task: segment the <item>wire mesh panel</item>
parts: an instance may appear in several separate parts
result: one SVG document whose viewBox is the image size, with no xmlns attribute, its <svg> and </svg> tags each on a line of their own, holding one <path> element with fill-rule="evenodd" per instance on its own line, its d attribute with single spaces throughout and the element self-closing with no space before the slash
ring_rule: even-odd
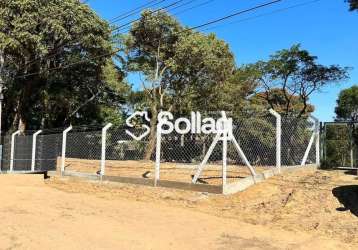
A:
<svg viewBox="0 0 358 250">
<path fill-rule="evenodd" d="M 358 123 L 346 122 L 339 122 L 335 123 L 325 123 L 324 130 L 323 161 L 323 165 L 330 168 L 335 167 L 349 167 L 351 168 L 358 167 Z"/>
<path fill-rule="evenodd" d="M 242 116 L 234 121 L 233 134 L 241 147 L 246 157 L 252 166 L 261 167 L 273 167 L 276 163 L 276 118 L 269 114 L 268 115 L 254 116 Z M 232 144 L 229 147 L 229 159 L 234 160 L 231 164 L 240 165 L 244 165 L 242 158 L 240 158 Z M 232 153 L 235 156 L 231 156 Z"/>
<path fill-rule="evenodd" d="M 160 180 L 168 180 L 186 182 L 190 183 L 195 173 L 197 168 L 206 155 L 214 140 L 215 134 L 180 134 L 176 132 L 172 132 L 174 133 L 162 135 L 161 142 L 161 151 Z M 219 141 L 213 149 L 208 161 L 208 166 L 202 174 L 200 181 L 202 183 L 212 184 L 220 181 L 222 160 L 221 141 Z"/>
<path fill-rule="evenodd" d="M 36 144 L 35 159 L 35 170 L 44 171 L 56 170 L 58 158 L 61 156 L 62 138 L 62 134 L 57 131 L 54 133 L 50 131 L 44 131 L 37 136 Z"/>
<path fill-rule="evenodd" d="M 161 179 L 168 178 L 175 180 L 179 179 L 191 182 L 193 176 L 196 172 L 198 167 L 209 152 L 211 153 L 199 179 L 199 183 L 212 184 L 221 184 L 223 157 L 223 143 L 221 139 L 216 142 L 215 138 L 218 134 L 215 132 L 206 134 L 202 133 L 191 134 L 193 133 L 180 134 L 175 131 L 169 134 L 162 135 L 161 144 Z M 227 176 L 229 182 L 251 175 L 250 169 L 246 166 L 246 159 L 253 165 L 259 167 L 258 171 L 263 171 L 265 167 L 274 166 L 276 159 L 276 119 L 269 114 L 268 115 L 254 116 L 250 115 L 242 116 L 233 120 L 233 136 L 236 141 L 232 140 L 228 140 L 227 159 L 228 168 Z M 169 166 L 181 169 L 182 177 L 175 176 L 175 170 L 171 170 Z M 214 118 L 209 118 L 216 120 L 222 116 L 218 115 Z M 203 116 L 203 122 L 208 121 L 207 117 Z M 243 153 L 243 155 L 239 153 L 238 146 Z M 166 173 L 172 171 L 173 175 Z"/>
<path fill-rule="evenodd" d="M 156 139 L 155 137 L 150 140 L 150 136 L 145 136 L 139 140 L 134 139 L 133 135 L 137 137 L 137 138 L 144 134 L 145 135 L 146 130 L 141 128 L 113 127 L 107 131 L 106 148 L 106 162 L 105 175 L 111 176 L 148 179 L 152 180 L 154 177 L 154 164 L 153 160 L 155 157 L 155 145 Z M 151 148 L 148 144 L 151 143 Z"/>
<path fill-rule="evenodd" d="M 11 160 L 13 160 L 13 171 L 32 171 L 32 165 L 34 162 L 34 170 L 39 171 L 56 170 L 56 164 L 57 158 L 60 154 L 59 148 L 61 147 L 61 134 L 52 134 L 52 131 L 46 132 L 37 136 L 35 145 L 37 145 L 35 149 L 33 148 L 34 144 L 34 131 L 25 131 L 14 136 L 13 155 L 13 159 L 11 159 L 11 154 L 12 134 L 4 136 L 3 143 L 3 150 L 2 167 L 2 171 L 9 171 L 10 169 Z M 33 158 L 33 153 L 35 154 Z"/>
<path fill-rule="evenodd" d="M 282 137 L 281 139 L 282 143 L 281 156 L 282 166 L 291 166 L 300 165 L 304 157 L 306 151 L 309 145 L 309 143 L 315 131 L 315 122 L 308 118 L 301 118 L 284 116 L 282 119 Z M 306 163 L 307 164 L 312 164 L 316 163 L 315 143 L 313 143 L 310 149 Z"/>
<path fill-rule="evenodd" d="M 228 143 L 227 155 L 228 181 L 235 180 L 248 176 L 252 174 L 248 165 L 249 164 L 254 167 L 256 173 L 262 172 L 268 168 L 276 167 L 277 141 L 277 118 L 270 114 L 241 114 L 240 116 L 233 119 L 233 136 L 237 143 L 229 140 Z M 282 117 L 281 131 L 281 160 L 283 166 L 296 166 L 301 164 L 304 158 L 307 158 L 305 164 L 316 164 L 316 155 L 317 125 L 316 121 L 310 118 L 288 117 Z M 163 179 L 163 170 L 162 166 L 173 165 L 176 167 L 191 167 L 191 173 L 193 173 L 203 159 L 214 139 L 215 133 L 207 135 L 199 134 L 189 134 L 182 135 L 174 132 L 167 135 L 162 135 L 161 148 L 161 179 Z M 220 140 L 211 152 L 209 159 L 202 173 L 203 178 L 201 178 L 203 183 L 216 184 L 220 181 L 223 155 L 223 144 Z M 238 153 L 241 150 L 243 154 Z"/>
<path fill-rule="evenodd" d="M 142 129 L 132 129 L 122 127 L 118 128 L 113 128 L 109 129 L 107 133 L 106 154 L 106 159 L 111 160 L 127 161 L 132 160 L 144 160 L 148 144 L 148 138 L 144 138 L 141 140 L 136 140 L 128 134 L 126 133 L 126 129 L 127 129 L 137 135 L 143 134 L 144 130 Z"/>
<path fill-rule="evenodd" d="M 148 146 L 149 141 L 148 136 L 140 140 L 135 140 L 126 130 L 130 131 L 134 135 L 139 136 L 145 132 L 144 129 L 120 127 L 112 127 L 107 130 L 105 138 L 106 145 L 105 148 L 105 167 L 104 174 L 107 176 L 147 178 L 152 179 L 153 175 L 154 163 L 152 160 L 155 155 L 155 147 L 150 149 Z M 75 129 L 67 134 L 65 169 L 65 170 L 99 175 L 102 155 L 102 130 L 80 131 Z M 156 138 L 154 137 L 153 145 L 155 146 Z"/>
<path fill-rule="evenodd" d="M 65 167 L 65 171 L 71 171 L 87 173 L 94 174 L 99 174 L 100 167 L 101 151 L 101 132 L 100 128 L 89 129 L 75 128 L 67 134 L 66 150 Z"/>
<path fill-rule="evenodd" d="M 9 171 L 10 169 L 11 150 L 11 135 L 5 135 L 3 139 L 3 150 L 2 155 L 1 170 L 4 171 Z"/>
<path fill-rule="evenodd" d="M 32 148 L 32 144 L 33 138 L 32 133 L 31 131 L 27 132 L 28 131 L 25 132 L 20 134 L 14 137 L 15 138 L 14 143 L 14 156 L 13 163 L 14 161 L 14 166 L 13 170 L 16 171 L 31 171 Z"/>
</svg>

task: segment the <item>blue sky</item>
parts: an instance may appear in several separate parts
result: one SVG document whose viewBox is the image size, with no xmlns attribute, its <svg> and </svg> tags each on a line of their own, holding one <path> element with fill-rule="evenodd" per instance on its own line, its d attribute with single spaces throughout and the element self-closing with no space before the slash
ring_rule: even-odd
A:
<svg viewBox="0 0 358 250">
<path fill-rule="evenodd" d="M 204 32 L 215 32 L 220 39 L 225 40 L 230 46 L 235 55 L 237 64 L 245 64 L 267 59 L 269 55 L 280 49 L 288 48 L 294 44 L 299 43 L 313 54 L 318 57 L 318 62 L 325 65 L 337 64 L 354 68 L 350 72 L 350 80 L 328 87 L 312 96 L 310 102 L 314 104 L 316 108 L 315 115 L 322 121 L 331 121 L 334 116 L 334 109 L 339 92 L 343 89 L 358 84 L 358 12 L 349 12 L 347 4 L 342 0 L 322 0 L 314 2 L 307 0 L 283 0 L 282 2 L 260 10 L 236 17 L 216 25 L 213 29 Z M 213 0 L 206 5 L 177 15 L 178 19 L 184 24 L 190 26 L 195 26 L 237 11 L 270 1 L 268 0 Z M 91 0 L 87 3 L 102 17 L 108 20 L 136 7 L 149 2 L 149 0 Z M 173 14 L 182 10 L 209 0 L 195 0 L 192 4 L 172 11 Z M 123 24 L 136 18 L 133 16 L 118 23 Z M 166 0 L 165 5 L 169 4 L 178 0 Z M 285 9 L 298 4 L 306 4 L 302 6 Z M 286 10 L 275 12 L 282 9 Z"/>
</svg>

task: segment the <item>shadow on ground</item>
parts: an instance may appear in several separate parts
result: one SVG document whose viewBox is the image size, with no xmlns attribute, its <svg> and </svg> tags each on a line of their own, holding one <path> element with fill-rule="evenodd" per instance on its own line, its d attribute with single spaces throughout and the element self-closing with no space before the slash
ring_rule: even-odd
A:
<svg viewBox="0 0 358 250">
<path fill-rule="evenodd" d="M 337 187 L 332 190 L 332 193 L 338 200 L 343 206 L 344 207 L 337 208 L 337 211 L 348 211 L 348 210 L 354 215 L 358 217 L 358 185 L 346 185 L 348 186 L 343 186 Z"/>
<path fill-rule="evenodd" d="M 201 177 L 197 179 L 197 182 L 201 184 L 209 184 L 206 180 L 218 179 L 222 179 L 221 175 L 216 177 Z M 246 177 L 240 176 L 227 176 L 227 179 L 243 179 Z M 194 177 L 194 175 L 191 175 L 191 179 L 195 178 Z"/>
<path fill-rule="evenodd" d="M 356 169 L 352 170 L 348 170 L 344 172 L 346 175 L 350 175 L 357 176 L 357 172 L 358 170 Z"/>
</svg>

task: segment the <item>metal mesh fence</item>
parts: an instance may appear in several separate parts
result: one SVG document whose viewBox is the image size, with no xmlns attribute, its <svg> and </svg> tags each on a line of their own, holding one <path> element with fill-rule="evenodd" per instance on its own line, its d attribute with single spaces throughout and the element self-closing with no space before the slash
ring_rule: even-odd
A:
<svg viewBox="0 0 358 250">
<path fill-rule="evenodd" d="M 5 135 L 3 138 L 3 146 L 2 151 L 3 149 L 2 156 L 1 168 L 3 171 L 7 171 L 10 170 L 11 148 L 11 135 Z"/>
<path fill-rule="evenodd" d="M 56 170 L 57 162 L 58 158 L 61 156 L 62 138 L 62 133 L 58 133 L 56 130 L 56 133 L 50 132 L 46 132 L 42 133 L 37 136 L 37 140 L 35 154 L 35 170 L 40 171 Z"/>
<path fill-rule="evenodd" d="M 274 117 L 270 116 L 263 116 L 261 117 L 242 117 L 233 121 L 233 135 L 241 146 L 247 158 L 251 163 L 252 165 L 269 166 L 273 166 L 275 163 L 276 146 L 276 121 Z M 190 134 L 182 135 L 174 132 L 170 134 L 162 136 L 162 153 L 161 157 L 162 161 L 170 162 L 187 163 L 196 164 L 201 162 L 213 141 L 215 134 L 203 135 L 205 134 Z M 242 165 L 244 163 L 237 152 L 233 144 L 229 142 L 228 147 L 228 162 L 231 164 Z M 215 148 L 209 159 L 209 162 L 214 163 L 222 162 L 222 144 L 220 141 Z"/>
<path fill-rule="evenodd" d="M 144 139 L 140 141 L 134 140 L 131 136 L 126 133 L 126 129 L 136 135 L 140 135 L 144 132 L 143 129 L 137 128 L 131 129 L 123 127 L 117 127 L 108 129 L 107 137 L 106 142 L 107 140 L 106 147 L 106 159 L 111 160 L 119 160 L 123 161 L 134 160 L 144 160 L 145 156 L 146 149 L 148 145 L 148 138 L 144 138 Z M 154 157 L 151 155 L 151 160 Z"/>
<path fill-rule="evenodd" d="M 276 152 L 277 148 L 276 141 L 276 117 L 270 114 L 265 115 L 243 115 L 233 120 L 233 135 L 247 160 L 254 168 L 257 174 L 269 168 L 276 167 Z M 175 132 L 167 135 L 162 135 L 161 142 L 161 173 L 167 171 L 172 171 L 172 168 L 187 168 L 185 176 L 185 180 L 190 182 L 192 177 L 196 172 L 196 169 L 203 160 L 210 147 L 214 140 L 215 134 L 204 135 L 202 134 L 188 134 L 182 135 Z M 281 164 L 283 167 L 288 166 L 296 166 L 301 164 L 306 152 L 308 153 L 305 164 L 316 164 L 316 148 L 314 142 L 308 149 L 311 138 L 316 139 L 315 129 L 317 125 L 313 119 L 305 118 L 281 117 Z M 198 179 L 203 183 L 216 184 L 220 183 L 222 174 L 223 144 L 220 140 L 213 150 L 206 165 L 201 174 L 202 178 Z M 245 159 L 238 152 L 233 141 L 228 141 L 227 155 L 228 181 L 232 181 L 252 175 L 245 163 Z M 168 178 L 171 180 L 177 180 L 178 176 L 173 176 L 165 173 L 164 178 Z M 179 179 L 184 180 L 184 176 Z"/>
<path fill-rule="evenodd" d="M 302 161 L 312 136 L 315 131 L 315 122 L 309 118 L 306 119 L 304 118 L 282 117 L 282 135 L 281 139 L 282 143 L 281 157 L 282 165 L 285 166 L 289 166 L 300 165 Z M 306 163 L 309 164 L 314 164 L 316 161 L 316 149 L 313 143 L 310 149 Z"/>
<path fill-rule="evenodd" d="M 15 136 L 14 135 L 13 154 L 13 158 L 11 153 L 12 149 L 12 135 L 10 134 L 3 137 L 2 157 L 1 166 L 1 171 L 10 171 L 11 165 L 12 164 L 13 171 L 32 171 L 32 165 L 35 171 L 41 171 L 54 170 L 56 169 L 57 159 L 61 154 L 60 150 L 62 143 L 62 133 L 54 130 L 44 130 L 36 138 L 36 142 L 34 145 L 34 133 L 38 131 L 26 131 Z"/>
<path fill-rule="evenodd" d="M 19 136 L 14 137 L 14 146 L 15 144 L 14 151 L 14 158 L 13 169 L 19 171 L 29 171 L 31 170 L 32 148 L 32 141 L 33 137 L 31 131 L 26 131 L 26 133 L 18 135 Z"/>
<path fill-rule="evenodd" d="M 71 171 L 75 170 L 76 171 L 92 173 L 97 173 L 100 167 L 99 162 L 101 158 L 101 131 L 80 131 L 72 130 L 67 134 L 66 155 L 65 166 L 65 170 Z"/>
<path fill-rule="evenodd" d="M 337 122 L 335 123 L 325 123 L 324 128 L 324 132 L 323 137 L 324 141 L 323 154 L 323 163 L 324 167 L 331 168 L 335 167 L 354 168 L 358 168 L 358 123 L 350 122 Z"/>
<path fill-rule="evenodd" d="M 234 136 L 238 142 L 242 149 L 249 162 L 254 166 L 261 166 L 266 167 L 275 166 L 276 158 L 276 118 L 270 115 L 265 116 L 261 116 L 257 117 L 253 116 L 249 117 L 241 117 L 235 121 L 235 125 L 233 131 Z M 230 156 L 230 148 L 235 155 L 235 161 L 232 163 L 235 164 L 244 165 L 244 163 L 232 146 L 229 146 L 229 158 Z"/>
<path fill-rule="evenodd" d="M 111 127 L 107 130 L 105 140 L 106 146 L 102 149 L 102 127 L 78 127 L 72 129 L 67 133 L 65 149 L 66 155 L 64 165 L 66 171 L 76 172 L 96 175 L 100 175 L 102 155 L 105 152 L 105 174 L 114 176 L 146 178 L 152 179 L 154 175 L 154 161 L 156 157 L 156 140 L 155 133 L 150 134 L 140 140 L 135 140 L 129 133 L 139 136 L 145 132 L 143 128 Z M 12 161 L 14 171 L 30 171 L 33 166 L 35 171 L 48 170 L 57 170 L 60 166 L 63 143 L 62 139 L 64 129 L 41 131 L 36 138 L 36 146 L 34 151 L 34 135 L 36 131 L 27 131 L 14 137 L 13 154 L 13 160 L 11 154 L 12 135 L 3 136 L 3 151 L 2 170 L 9 170 Z M 175 131 L 169 134 L 162 134 L 160 142 L 161 179 L 190 182 L 197 167 L 203 160 L 214 140 L 216 134 L 193 133 L 181 134 Z M 232 133 L 248 162 L 259 172 L 264 169 L 276 166 L 276 133 L 276 117 L 270 114 L 262 115 L 243 115 L 234 119 Z M 312 119 L 302 118 L 282 117 L 281 156 L 282 166 L 291 166 L 300 165 L 306 152 L 308 153 L 306 164 L 316 163 L 316 150 L 314 142 L 309 151 L 306 150 L 315 131 L 315 123 Z M 203 182 L 217 184 L 221 175 L 221 168 L 223 156 L 223 142 L 219 141 L 211 153 L 208 162 L 208 167 L 205 172 Z M 245 159 L 239 153 L 233 142 L 229 141 L 227 151 L 227 161 L 229 173 L 229 177 L 241 178 L 251 174 L 245 166 Z"/>
<path fill-rule="evenodd" d="M 144 160 L 148 145 L 148 139 L 146 138 L 140 141 L 135 140 L 125 131 L 127 130 L 136 135 L 142 134 L 144 129 L 120 127 L 110 127 L 106 133 L 105 139 L 106 147 L 105 145 L 106 174 L 127 177 L 142 177 L 143 169 L 153 169 L 153 164 L 149 163 L 155 156 L 154 150 L 150 155 L 148 162 L 144 164 L 140 162 Z M 66 152 L 65 167 L 65 171 L 69 171 L 88 174 L 99 175 L 101 170 L 102 146 L 102 132 L 101 128 L 82 129 L 74 128 L 67 135 Z"/>
</svg>

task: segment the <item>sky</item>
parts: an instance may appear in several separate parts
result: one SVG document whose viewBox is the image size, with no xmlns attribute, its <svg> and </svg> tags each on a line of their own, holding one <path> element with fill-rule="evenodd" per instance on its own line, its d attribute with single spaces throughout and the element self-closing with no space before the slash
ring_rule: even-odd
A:
<svg viewBox="0 0 358 250">
<path fill-rule="evenodd" d="M 336 64 L 346 67 L 350 67 L 350 80 L 334 84 L 311 96 L 310 102 L 316 107 L 314 115 L 322 121 L 332 121 L 335 115 L 334 110 L 338 96 L 341 90 L 358 84 L 358 11 L 349 13 L 347 3 L 343 0 L 283 0 L 283 1 L 268 7 L 253 12 L 247 13 L 208 27 L 213 29 L 203 31 L 207 33 L 214 32 L 219 38 L 226 41 L 235 55 L 237 65 L 253 63 L 259 60 L 265 60 L 276 51 L 290 47 L 294 44 L 301 44 L 302 48 L 307 50 L 313 55 L 317 56 L 319 64 L 328 65 Z M 170 11 L 183 24 L 192 27 L 270 1 L 271 0 L 195 0 L 190 4 L 174 10 Z M 149 2 L 151 0 L 89 0 L 88 4 L 104 19 L 109 20 Z M 138 16 L 132 16 L 125 20 L 121 20 L 118 25 L 125 24 Z M 168 5 L 179 0 L 165 0 L 162 5 Z M 206 5 L 188 10 L 187 9 L 203 3 Z M 191 0 L 183 0 L 178 5 Z"/>
</svg>

